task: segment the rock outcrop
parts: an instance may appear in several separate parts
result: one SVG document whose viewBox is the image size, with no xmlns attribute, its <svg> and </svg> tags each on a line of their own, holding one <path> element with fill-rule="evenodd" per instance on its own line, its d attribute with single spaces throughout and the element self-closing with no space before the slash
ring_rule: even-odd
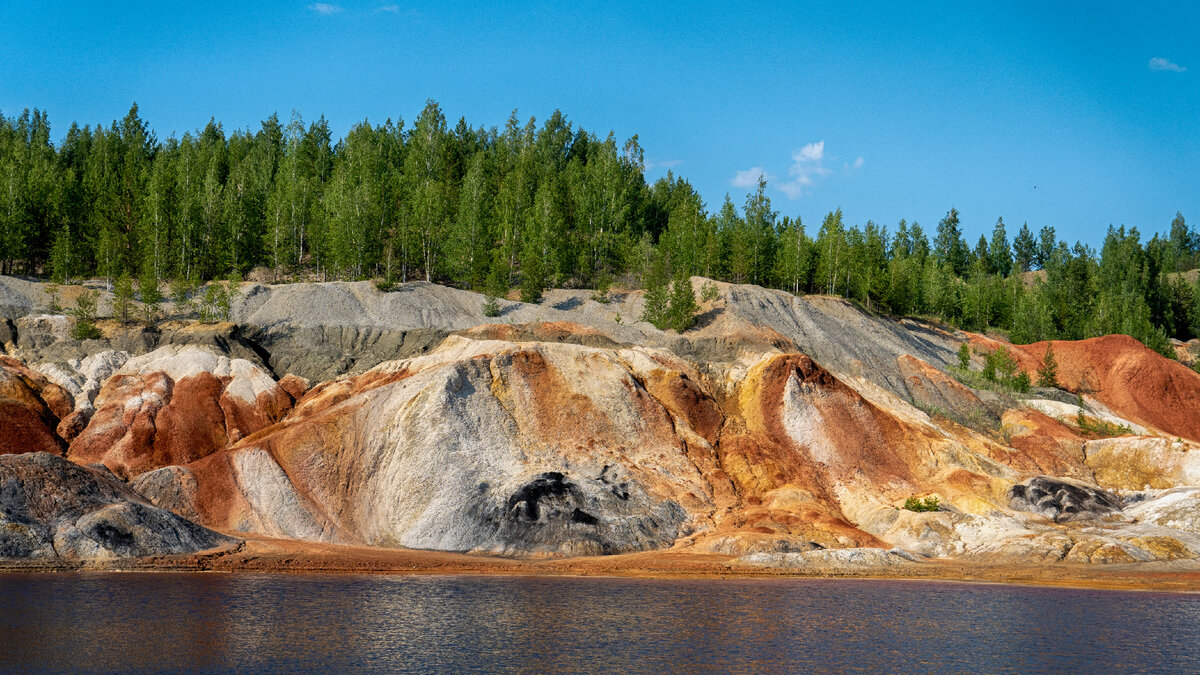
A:
<svg viewBox="0 0 1200 675">
<path fill-rule="evenodd" d="M 689 455 L 682 436 L 701 446 L 706 443 L 685 417 L 676 417 L 642 385 L 637 364 L 683 367 L 664 354 L 610 352 L 568 344 L 527 345 L 453 338 L 428 356 L 386 364 L 359 377 L 337 380 L 312 389 L 285 422 L 188 467 L 199 484 L 193 508 L 213 528 L 319 540 L 526 555 L 612 553 L 666 547 L 702 525 L 713 507 L 712 490 Z"/>
<path fill-rule="evenodd" d="M 264 371 L 247 360 L 226 357 L 202 347 L 172 345 L 129 360 L 108 379 L 94 400 L 95 409 L 85 429 L 71 440 L 68 456 L 77 461 L 102 463 L 124 479 L 167 465 L 182 464 L 200 459 L 282 419 L 293 403 L 292 396 Z"/>
<path fill-rule="evenodd" d="M 73 403 L 66 391 L 12 358 L 0 356 L 0 454 L 32 452 L 48 452 L 62 454 L 63 444 L 56 432 L 59 421 L 73 411 Z"/>
<path fill-rule="evenodd" d="M 151 505 L 131 490 L 103 472 L 80 466 L 46 452 L 0 456 L 0 558 L 52 558 L 75 559 L 116 558 L 153 555 L 190 553 L 232 544 L 235 540 L 197 525 L 169 511 Z"/>
<path fill-rule="evenodd" d="M 1012 487 L 1009 492 L 1009 505 L 1016 510 L 1039 513 L 1058 522 L 1073 520 L 1100 518 L 1121 512 L 1122 507 L 1121 500 L 1114 494 L 1097 486 L 1085 484 L 1067 479 L 1037 476 Z"/>
<path fill-rule="evenodd" d="M 1200 551 L 1200 375 L 1121 336 L 1054 344 L 1061 386 L 1022 393 L 973 388 L 947 367 L 964 339 L 978 350 L 1009 349 L 1023 370 L 1035 370 L 1049 344 L 1017 346 L 916 321 L 883 318 L 844 301 L 694 279 L 694 287 L 712 283 L 695 327 L 681 335 L 640 322 L 642 292 L 549 291 L 540 305 L 502 301 L 500 317 L 483 317 L 479 294 L 417 282 L 386 293 L 367 282 L 240 286 L 230 323 L 204 324 L 174 320 L 153 328 L 102 323 L 103 339 L 73 342 L 67 317 L 37 314 L 36 284 L 0 282 L 15 317 L 0 324 L 0 341 L 11 356 L 0 358 L 0 453 L 46 451 L 67 457 L 41 474 L 69 474 L 68 490 L 101 491 L 124 504 L 21 519 L 23 555 L 120 555 L 154 548 L 185 522 L 228 533 L 334 543 L 535 557 L 622 553 L 676 548 L 738 556 L 734 565 L 805 568 L 908 565 L 939 557 L 986 561 L 1115 563 L 1194 558 Z M 54 536 L 25 523 L 49 519 L 77 532 L 91 511 L 108 513 L 139 544 L 117 545 L 98 534 L 70 535 L 59 551 Z M 910 498 L 938 499 L 936 510 L 910 510 Z"/>
</svg>

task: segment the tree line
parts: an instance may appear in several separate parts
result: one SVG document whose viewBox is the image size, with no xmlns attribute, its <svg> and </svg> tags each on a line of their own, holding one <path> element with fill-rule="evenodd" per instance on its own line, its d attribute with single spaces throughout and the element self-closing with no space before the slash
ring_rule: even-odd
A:
<svg viewBox="0 0 1200 675">
<path fill-rule="evenodd" d="M 410 126 L 402 120 L 356 124 L 336 142 L 324 117 L 308 123 L 294 111 L 286 124 L 273 114 L 256 129 L 227 132 L 214 119 L 197 131 L 159 141 L 133 105 L 123 120 L 92 126 L 71 125 L 61 143 L 53 144 L 45 111 L 0 118 L 0 272 L 44 275 L 61 283 L 97 275 L 112 279 L 136 275 L 144 288 L 166 279 L 196 284 L 266 266 L 274 278 L 383 279 L 385 284 L 423 279 L 501 295 L 518 286 L 523 300 L 535 302 L 548 287 L 605 288 L 617 278 L 638 278 L 659 305 L 691 274 L 806 293 L 839 295 L 894 315 L 930 315 L 974 331 L 998 327 L 1019 342 L 1124 332 L 1167 354 L 1172 337 L 1185 340 L 1200 335 L 1200 284 L 1178 273 L 1200 267 L 1200 235 L 1178 214 L 1165 233 L 1143 242 L 1137 229 L 1110 227 L 1101 250 L 1060 240 L 1052 227 L 1020 227 L 1011 239 L 1002 219 L 972 247 L 963 236 L 959 213 L 952 207 L 929 235 L 917 222 L 846 224 L 840 210 L 828 213 L 811 236 L 799 218 L 778 217 L 762 179 L 739 207 L 729 195 L 712 211 L 688 181 L 672 174 L 648 184 L 637 135 L 621 143 L 576 127 L 558 110 L 540 124 L 511 115 L 502 129 L 471 126 L 462 118 L 451 128 L 437 102 L 429 101 Z"/>
</svg>

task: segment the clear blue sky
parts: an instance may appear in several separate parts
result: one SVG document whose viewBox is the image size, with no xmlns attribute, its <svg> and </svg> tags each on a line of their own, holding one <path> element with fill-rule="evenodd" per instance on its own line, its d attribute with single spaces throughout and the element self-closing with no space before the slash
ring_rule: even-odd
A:
<svg viewBox="0 0 1200 675">
<path fill-rule="evenodd" d="M 9 116 L 28 106 L 47 110 L 57 139 L 73 121 L 92 124 L 121 118 L 134 100 L 161 139 L 196 129 L 213 116 L 228 129 L 254 127 L 273 111 L 328 117 L 337 136 L 359 119 L 414 118 L 427 98 L 437 99 L 452 122 L 462 115 L 474 125 L 502 126 L 512 108 L 541 120 L 558 107 L 575 123 L 602 135 L 612 129 L 620 139 L 639 133 L 651 180 L 670 168 L 690 179 L 714 210 L 728 191 L 740 207 L 752 174 L 766 172 L 775 209 L 799 217 L 814 234 L 824 213 L 841 205 L 849 223 L 920 221 L 930 232 L 951 205 L 958 208 L 971 243 L 1003 216 L 1012 234 L 1021 223 L 1056 226 L 1061 236 L 1098 243 L 1110 222 L 1163 232 L 1177 210 L 1200 226 L 1200 3 L 916 3 L 888 8 L 847 3 L 568 2 L 419 4 L 382 1 L 148 3 L 0 2 L 0 111 Z"/>
</svg>

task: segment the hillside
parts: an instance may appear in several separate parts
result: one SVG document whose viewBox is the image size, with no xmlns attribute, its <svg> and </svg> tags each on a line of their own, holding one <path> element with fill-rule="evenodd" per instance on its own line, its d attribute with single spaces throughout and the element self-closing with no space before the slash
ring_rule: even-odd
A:
<svg viewBox="0 0 1200 675">
<path fill-rule="evenodd" d="M 951 560 L 965 564 L 1104 563 L 1192 565 L 1200 553 L 1200 375 L 1124 336 L 1015 346 L 932 324 L 871 314 L 842 299 L 714 282 L 717 298 L 703 303 L 696 327 L 680 335 L 640 322 L 642 292 L 614 292 L 609 303 L 596 302 L 590 291 L 549 291 L 539 305 L 502 301 L 500 317 L 483 316 L 482 295 L 417 281 L 384 293 L 368 282 L 239 286 L 227 323 L 201 324 L 175 316 L 153 328 L 101 322 L 104 338 L 79 342 L 69 337 L 72 318 L 39 314 L 47 302 L 40 284 L 0 276 L 1 408 L 5 478 L 30 490 L 95 492 L 77 473 L 82 470 L 114 496 L 156 511 L 151 523 L 110 522 L 107 533 L 147 528 L 179 545 L 149 551 L 177 554 L 267 537 L 319 545 L 420 549 L 525 559 L 661 552 L 695 556 L 733 571 L 921 567 Z M 1005 347 L 1032 376 L 1052 345 L 1060 386 L 1021 393 L 953 372 L 962 343 L 973 346 L 971 369 L 982 370 L 985 353 Z M 49 528 L 53 517 L 21 507 L 20 492 L 0 491 L 0 519 L 27 528 Z M 88 548 L 21 548 L 0 533 L 0 554 L 95 558 Z M 938 505 L 924 512 L 903 508 L 913 496 Z"/>
</svg>

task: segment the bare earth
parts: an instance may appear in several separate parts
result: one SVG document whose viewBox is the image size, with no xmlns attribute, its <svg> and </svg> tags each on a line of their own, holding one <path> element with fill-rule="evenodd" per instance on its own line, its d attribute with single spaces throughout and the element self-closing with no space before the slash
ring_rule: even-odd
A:
<svg viewBox="0 0 1200 675">
<path fill-rule="evenodd" d="M 619 555 L 528 560 L 422 550 L 339 545 L 253 537 L 236 546 L 189 555 L 107 560 L 0 560 L 0 571 L 16 572 L 57 571 L 137 571 L 294 574 L 317 573 L 436 575 L 616 576 L 647 578 L 847 578 L 995 583 L 1117 590 L 1200 592 L 1200 564 L 1193 561 L 1103 565 L 987 565 L 955 560 L 937 560 L 900 567 L 850 567 L 789 570 L 728 566 L 733 556 L 676 549 Z"/>
</svg>

